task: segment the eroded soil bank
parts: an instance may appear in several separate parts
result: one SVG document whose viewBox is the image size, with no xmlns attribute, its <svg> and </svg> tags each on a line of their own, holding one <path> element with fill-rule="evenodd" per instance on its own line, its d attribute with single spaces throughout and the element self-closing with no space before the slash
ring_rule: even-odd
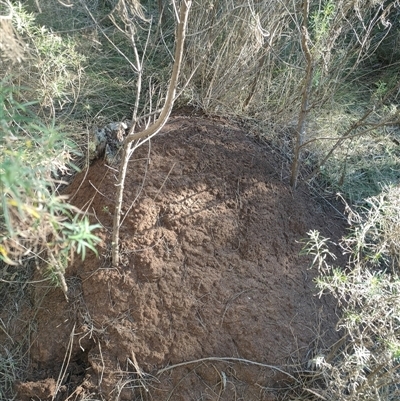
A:
<svg viewBox="0 0 400 401">
<path fill-rule="evenodd" d="M 154 400 L 275 400 L 278 388 L 290 382 L 290 377 L 273 368 L 234 360 L 208 360 L 176 367 L 157 376 L 158 370 L 169 365 L 210 357 L 240 358 L 290 371 L 290 367 L 305 361 L 306 352 L 335 340 L 335 314 L 331 305 L 313 295 L 313 272 L 308 270 L 309 260 L 299 256 L 300 241 L 310 229 L 317 229 L 333 240 L 342 234 L 343 224 L 333 211 L 300 189 L 293 195 L 286 181 L 287 168 L 269 148 L 249 137 L 238 128 L 221 119 L 210 119 L 200 116 L 174 116 L 161 134 L 136 151 L 130 164 L 125 191 L 121 237 L 122 264 L 118 270 L 110 267 L 110 248 L 116 178 L 116 172 L 99 159 L 86 171 L 79 174 L 68 189 L 73 204 L 90 214 L 92 222 L 99 222 L 103 227 L 100 233 L 103 240 L 98 258 L 91 254 L 83 264 L 78 259 L 68 271 L 69 303 L 60 291 L 36 284 L 30 317 L 35 325 L 29 357 L 30 374 L 26 382 L 19 385 L 19 399 L 50 399 L 59 384 L 57 399 Z"/>
</svg>

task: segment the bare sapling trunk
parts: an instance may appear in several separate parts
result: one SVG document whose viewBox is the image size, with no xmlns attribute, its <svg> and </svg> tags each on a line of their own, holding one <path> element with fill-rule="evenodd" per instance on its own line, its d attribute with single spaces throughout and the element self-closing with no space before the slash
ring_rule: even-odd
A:
<svg viewBox="0 0 400 401">
<path fill-rule="evenodd" d="M 129 159 L 132 153 L 131 146 L 134 141 L 140 141 L 141 144 L 147 139 L 157 134 L 163 127 L 167 121 L 172 110 L 176 94 L 176 90 L 182 62 L 185 37 L 188 17 L 191 4 L 191 0 L 183 0 L 180 8 L 178 24 L 176 34 L 176 43 L 173 68 L 167 93 L 164 105 L 157 120 L 150 126 L 141 132 L 134 132 L 135 128 L 134 122 L 124 142 L 122 159 L 119 174 L 117 188 L 116 201 L 114 215 L 112 239 L 112 267 L 118 267 L 119 263 L 119 234 L 124 187 Z"/>
<path fill-rule="evenodd" d="M 292 188 L 296 188 L 297 184 L 300 166 L 303 143 L 305 142 L 307 117 L 309 113 L 309 103 L 311 92 L 312 83 L 314 68 L 314 60 L 308 44 L 310 41 L 307 27 L 309 10 L 309 0 L 305 0 L 303 4 L 303 25 L 301 31 L 301 46 L 307 63 L 304 83 L 302 93 L 301 107 L 296 132 L 296 140 L 293 160 L 291 168 L 291 173 L 290 184 Z"/>
</svg>

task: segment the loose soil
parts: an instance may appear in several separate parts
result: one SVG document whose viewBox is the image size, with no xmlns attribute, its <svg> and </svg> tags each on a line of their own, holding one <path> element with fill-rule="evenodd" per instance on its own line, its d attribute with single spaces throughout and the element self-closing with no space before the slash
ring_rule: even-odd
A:
<svg viewBox="0 0 400 401">
<path fill-rule="evenodd" d="M 98 400 L 279 400 L 279 389 L 294 383 L 290 374 L 317 349 L 333 343 L 337 338 L 335 330 L 336 317 L 331 303 L 326 297 L 316 298 L 313 282 L 314 272 L 308 269 L 310 260 L 300 255 L 301 241 L 311 228 L 335 240 L 343 233 L 342 221 L 331 208 L 313 198 L 301 187 L 293 194 L 287 183 L 287 167 L 276 153 L 226 120 L 201 116 L 177 116 L 171 118 L 161 134 L 135 151 L 129 166 L 125 188 L 121 234 L 121 265 L 117 270 L 111 267 L 111 239 L 117 171 L 99 160 L 77 176 L 66 191 L 75 205 L 88 213 L 92 222 L 103 225 L 98 233 L 102 239 L 98 257 L 91 253 L 84 262 L 76 259 L 67 274 L 68 303 L 61 290 L 45 284 L 35 284 L 30 307 L 24 312 L 34 328 L 29 355 L 27 379 L 16 386 L 19 400 Z M 172 366 L 185 362 L 185 366 Z"/>
</svg>

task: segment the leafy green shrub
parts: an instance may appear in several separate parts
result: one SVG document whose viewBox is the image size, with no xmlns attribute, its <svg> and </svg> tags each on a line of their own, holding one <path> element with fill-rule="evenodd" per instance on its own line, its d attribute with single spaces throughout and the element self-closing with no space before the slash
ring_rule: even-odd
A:
<svg viewBox="0 0 400 401">
<path fill-rule="evenodd" d="M 378 400 L 397 400 L 400 396 L 400 267 L 400 187 L 385 187 L 380 195 L 368 199 L 366 207 L 357 212 L 348 208 L 351 231 L 341 244 L 345 253 L 349 255 L 349 262 L 345 269 L 334 265 L 335 256 L 328 249 L 329 241 L 316 231 L 310 232 L 305 248 L 306 253 L 314 256 L 313 265 L 318 268 L 319 276 L 316 282 L 320 295 L 329 294 L 334 296 L 342 311 L 337 327 L 343 334 L 342 339 L 328 352 L 319 351 L 309 363 L 309 367 L 313 370 L 312 379 L 304 385 L 308 395 L 312 394 L 319 395 L 318 399 L 355 401 Z"/>
<path fill-rule="evenodd" d="M 29 91 L 20 90 L 19 94 L 26 101 L 37 100 L 37 113 L 47 117 L 51 117 L 71 109 L 74 105 L 82 84 L 85 56 L 77 50 L 76 42 L 68 35 L 61 36 L 53 32 L 44 26 L 38 25 L 34 14 L 28 12 L 22 3 L 8 3 L 9 12 L 12 18 L 12 24 L 16 32 L 24 42 L 25 58 L 24 63 L 14 64 L 10 69 L 9 74 L 19 87 L 23 86 L 30 87 Z"/>
<path fill-rule="evenodd" d="M 85 257 L 87 248 L 94 251 L 98 239 L 92 232 L 99 225 L 90 225 L 87 217 L 81 218 L 78 210 L 66 202 L 64 197 L 57 194 L 56 187 L 61 183 L 58 177 L 59 173 L 67 172 L 71 156 L 71 144 L 62 139 L 61 135 L 51 127 L 45 126 L 29 109 L 30 104 L 22 104 L 15 100 L 14 91 L 3 81 L 0 90 L 0 185 L 1 189 L 0 222 L 0 260 L 11 265 L 17 265 L 27 258 L 35 258 L 43 272 L 54 275 L 63 290 L 67 290 L 64 278 L 65 268 L 75 252 Z"/>
</svg>

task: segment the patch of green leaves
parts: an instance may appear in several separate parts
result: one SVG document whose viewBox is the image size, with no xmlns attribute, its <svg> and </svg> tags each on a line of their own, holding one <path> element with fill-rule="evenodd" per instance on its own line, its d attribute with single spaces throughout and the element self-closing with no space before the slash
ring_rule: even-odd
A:
<svg viewBox="0 0 400 401">
<path fill-rule="evenodd" d="M 78 210 L 66 202 L 65 197 L 57 195 L 56 186 L 59 181 L 54 178 L 69 170 L 70 154 L 73 150 L 63 136 L 52 127 L 45 126 L 30 110 L 30 104 L 24 104 L 17 101 L 15 91 L 4 81 L 0 88 L 0 184 L 1 190 L 0 223 L 0 260 L 9 264 L 18 264 L 24 258 L 45 254 L 47 259 L 41 258 L 43 269 L 53 271 L 58 278 L 62 280 L 66 266 L 75 251 L 84 259 L 88 248 L 96 253 L 95 245 L 100 241 L 94 232 L 100 225 L 91 225 L 86 217 L 82 219 Z"/>
<path fill-rule="evenodd" d="M 90 225 L 89 219 L 85 217 L 84 219 L 79 220 L 79 216 L 75 216 L 71 223 L 65 222 L 62 224 L 65 230 L 64 232 L 67 241 L 72 248 L 76 249 L 77 254 L 81 256 L 83 261 L 86 256 L 86 250 L 89 249 L 93 251 L 97 256 L 97 251 L 95 245 L 100 241 L 98 237 L 92 232 L 102 226 L 98 224 Z"/>
<path fill-rule="evenodd" d="M 329 353 L 329 362 L 322 358 L 317 365 L 315 358 L 310 361 L 316 372 L 314 377 L 324 378 L 324 386 L 319 388 L 325 399 L 356 401 L 371 399 L 397 400 L 398 396 L 392 384 L 398 384 L 400 352 L 400 287 L 399 264 L 400 248 L 398 238 L 400 189 L 396 187 L 384 187 L 381 194 L 367 200 L 369 206 L 349 211 L 349 220 L 353 226 L 349 235 L 341 240 L 341 247 L 349 256 L 347 265 L 340 268 L 332 264 L 326 257 L 331 252 L 326 249 L 329 244 L 327 239 L 312 231 L 309 236 L 304 253 L 314 255 L 314 266 L 318 269 L 319 275 L 315 282 L 321 294 L 330 294 L 335 298 L 341 310 L 337 327 L 344 333 L 339 347 L 334 346 Z M 380 264 L 371 263 L 371 255 L 379 255 Z M 376 396 L 385 394 L 380 398 Z"/>
</svg>

